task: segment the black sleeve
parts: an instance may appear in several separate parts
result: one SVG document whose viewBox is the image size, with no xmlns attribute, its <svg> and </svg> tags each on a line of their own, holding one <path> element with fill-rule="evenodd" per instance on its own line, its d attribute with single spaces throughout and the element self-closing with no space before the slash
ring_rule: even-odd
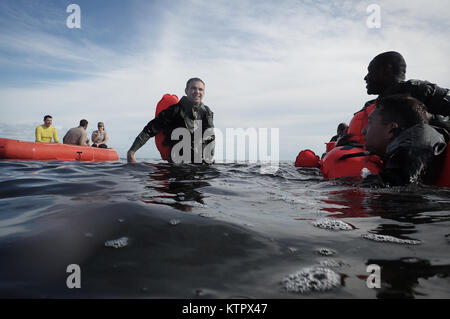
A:
<svg viewBox="0 0 450 319">
<path fill-rule="evenodd" d="M 130 149 L 131 151 L 135 152 L 143 146 L 150 138 L 155 136 L 166 127 L 170 125 L 179 111 L 178 104 L 171 106 L 164 110 L 159 113 L 157 117 L 150 121 L 136 138 L 133 144 Z"/>
<path fill-rule="evenodd" d="M 450 115 L 450 99 L 449 90 L 445 88 L 442 88 L 434 84 L 427 81 L 414 80 L 410 80 L 401 84 L 400 93 L 407 93 L 423 102 L 426 106 L 429 113 L 442 115 L 446 116 Z"/>
<path fill-rule="evenodd" d="M 164 110 L 160 112 L 156 118 L 155 118 L 146 125 L 143 130 L 144 131 L 151 137 L 153 137 L 161 131 L 172 123 L 179 110 L 179 109 L 178 105 L 173 105 Z"/>
</svg>

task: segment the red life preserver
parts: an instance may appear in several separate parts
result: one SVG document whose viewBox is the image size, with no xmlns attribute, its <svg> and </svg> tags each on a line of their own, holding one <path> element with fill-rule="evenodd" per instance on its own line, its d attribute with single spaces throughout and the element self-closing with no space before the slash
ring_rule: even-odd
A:
<svg viewBox="0 0 450 319">
<path fill-rule="evenodd" d="M 312 150 L 306 149 L 308 150 L 304 150 L 300 151 L 296 159 L 295 163 L 295 167 L 320 167 L 320 159 Z"/>
<path fill-rule="evenodd" d="M 163 132 L 159 132 L 155 137 L 155 143 L 157 148 L 160 153 L 162 159 L 164 160 L 168 160 L 170 159 L 171 147 L 169 146 L 163 145 L 164 139 L 165 141 L 165 136 Z M 178 103 L 178 97 L 175 95 L 165 94 L 159 102 L 158 102 L 155 113 L 155 117 L 157 117 L 160 112 L 168 108 L 168 107 Z"/>
<path fill-rule="evenodd" d="M 326 178 L 330 178 L 351 177 L 361 179 L 362 177 L 362 170 L 365 168 L 369 170 L 371 174 L 376 174 L 382 171 L 382 162 L 378 156 L 374 155 L 363 155 L 366 150 L 360 147 L 348 146 L 343 146 L 335 148 L 326 154 L 324 158 L 322 159 L 320 168 L 325 179 Z"/>
<path fill-rule="evenodd" d="M 375 107 L 376 105 L 375 103 L 366 107 L 362 110 L 354 114 L 354 116 L 351 121 L 348 128 L 347 133 L 347 134 L 351 134 L 353 136 L 349 139 L 357 144 L 365 144 L 365 139 L 363 134 L 362 133 L 363 129 L 364 129 L 368 122 L 368 117 Z"/>
<path fill-rule="evenodd" d="M 447 145 L 447 149 L 444 162 L 439 177 L 435 183 L 436 186 L 443 187 L 450 187 L 450 147 L 448 146 Z"/>
</svg>

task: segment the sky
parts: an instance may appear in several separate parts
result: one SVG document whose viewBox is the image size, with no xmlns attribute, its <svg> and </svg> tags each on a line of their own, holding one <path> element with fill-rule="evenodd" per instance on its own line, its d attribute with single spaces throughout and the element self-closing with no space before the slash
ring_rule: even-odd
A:
<svg viewBox="0 0 450 319">
<path fill-rule="evenodd" d="M 215 127 L 225 132 L 227 128 L 279 128 L 279 159 L 293 161 L 301 149 L 312 149 L 319 155 L 325 151 L 325 143 L 334 135 L 339 122 L 349 123 L 354 113 L 361 109 L 366 101 L 375 98 L 366 94 L 364 78 L 369 63 L 374 56 L 385 51 L 399 51 L 407 61 L 407 78 L 426 80 L 450 89 L 449 65 L 450 2 L 446 0 L 368 1 L 334 0 L 281 0 L 277 1 L 237 0 L 218 1 L 198 0 L 145 1 L 141 0 L 0 0 L 0 137 L 33 141 L 35 127 L 42 123 L 44 115 L 51 114 L 61 140 L 68 128 L 78 126 L 79 119 L 89 120 L 88 135 L 94 130 L 97 122 L 102 121 L 110 137 L 109 145 L 117 150 L 122 158 L 143 127 L 153 118 L 156 104 L 167 93 L 183 96 L 186 80 L 192 77 L 200 77 L 206 84 L 204 103 L 213 110 Z M 67 20 L 71 13 L 65 10 L 72 3 L 80 7 L 80 28 L 68 28 Z M 152 140 L 136 153 L 137 158 L 158 158 L 159 154 Z M 374 3 L 380 10 L 380 28 L 370 28 L 366 21 L 374 15 L 367 9 Z"/>
</svg>

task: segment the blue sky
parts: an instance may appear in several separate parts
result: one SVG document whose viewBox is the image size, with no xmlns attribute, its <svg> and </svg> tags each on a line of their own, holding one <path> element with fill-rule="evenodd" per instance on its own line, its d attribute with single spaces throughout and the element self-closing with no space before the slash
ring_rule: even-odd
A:
<svg viewBox="0 0 450 319">
<path fill-rule="evenodd" d="M 34 128 L 41 123 L 44 114 L 51 114 L 61 137 L 82 118 L 89 119 L 89 135 L 99 121 L 103 121 L 111 137 L 111 144 L 122 158 L 134 139 L 147 122 L 153 118 L 155 105 L 164 93 L 183 95 L 185 82 L 189 77 L 198 76 L 206 82 L 205 102 L 215 112 L 215 125 L 219 128 L 280 128 L 280 159 L 293 160 L 300 149 L 311 148 L 319 154 L 324 151 L 324 143 L 333 135 L 339 122 L 349 122 L 353 113 L 374 96 L 366 96 L 364 78 L 369 61 L 379 53 L 395 49 L 403 54 L 408 64 L 407 77 L 428 80 L 444 87 L 450 87 L 448 60 L 450 53 L 449 30 L 450 2 L 443 0 L 425 1 L 297 1 L 293 0 L 275 1 L 238 0 L 218 1 L 194 0 L 190 1 L 88 0 L 57 1 L 1 0 L 0 8 L 0 136 L 33 141 Z M 70 29 L 66 27 L 67 5 L 77 3 L 81 9 L 81 29 Z M 381 9 L 381 29 L 369 29 L 366 24 L 368 5 L 377 3 Z M 137 153 L 137 157 L 158 158 L 155 144 L 151 141 Z"/>
</svg>

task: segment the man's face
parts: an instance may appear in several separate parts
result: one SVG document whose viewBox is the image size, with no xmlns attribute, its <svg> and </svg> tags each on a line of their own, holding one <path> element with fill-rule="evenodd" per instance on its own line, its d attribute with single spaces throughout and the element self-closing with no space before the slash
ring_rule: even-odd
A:
<svg viewBox="0 0 450 319">
<path fill-rule="evenodd" d="M 363 133 L 365 137 L 366 145 L 366 149 L 378 155 L 382 156 L 386 151 L 387 146 L 391 143 L 394 137 L 393 129 L 399 126 L 394 122 L 387 124 L 383 124 L 381 116 L 381 110 L 378 105 L 368 117 L 368 122 L 367 126 L 363 129 Z"/>
<path fill-rule="evenodd" d="M 370 63 L 368 67 L 368 72 L 364 79 L 366 82 L 367 94 L 371 95 L 372 94 L 381 94 L 394 83 L 396 82 L 396 78 L 389 67 L 385 65 L 380 61 L 374 59 Z"/>
<path fill-rule="evenodd" d="M 47 118 L 44 120 L 44 124 L 46 127 L 50 127 L 52 124 L 52 118 Z"/>
<path fill-rule="evenodd" d="M 204 84 L 200 81 L 192 81 L 186 89 L 185 92 L 188 99 L 192 102 L 197 105 L 201 103 L 202 100 L 205 93 L 205 88 Z"/>
</svg>

